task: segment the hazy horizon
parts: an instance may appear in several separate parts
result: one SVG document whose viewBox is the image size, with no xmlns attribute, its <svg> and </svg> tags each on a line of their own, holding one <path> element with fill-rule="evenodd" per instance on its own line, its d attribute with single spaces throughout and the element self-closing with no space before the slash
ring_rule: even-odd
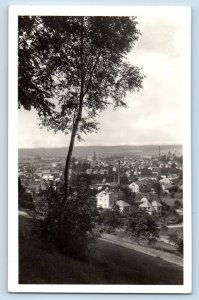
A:
<svg viewBox="0 0 199 300">
<path fill-rule="evenodd" d="M 167 147 L 169 146 L 176 147 L 183 147 L 183 144 L 177 144 L 179 143 L 173 144 L 160 144 L 156 143 L 158 144 L 123 144 L 105 145 L 98 145 L 100 144 L 92 145 L 74 145 L 74 147 L 151 147 L 165 147 L 163 146 Z M 18 150 L 23 149 L 55 149 L 68 148 L 68 145 L 64 146 L 60 146 L 56 147 L 55 146 L 49 147 L 50 146 L 44 147 L 46 146 L 38 147 L 22 147 L 18 148 Z"/>
</svg>

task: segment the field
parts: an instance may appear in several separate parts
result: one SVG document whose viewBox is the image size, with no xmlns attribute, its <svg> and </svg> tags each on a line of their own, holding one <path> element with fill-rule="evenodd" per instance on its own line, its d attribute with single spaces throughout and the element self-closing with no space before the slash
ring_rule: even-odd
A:
<svg viewBox="0 0 199 300">
<path fill-rule="evenodd" d="M 165 261 L 158 257 L 154 257 L 122 246 L 113 244 L 103 240 L 98 240 L 96 247 L 96 251 L 85 261 L 80 261 L 64 255 L 60 253 L 51 245 L 41 240 L 40 241 L 32 239 L 30 232 L 29 220 L 21 216 L 19 222 L 20 233 L 19 250 L 19 283 L 28 284 L 96 284 L 157 284 L 176 284 L 178 285 L 183 284 L 183 274 L 182 267 L 176 265 Z"/>
</svg>

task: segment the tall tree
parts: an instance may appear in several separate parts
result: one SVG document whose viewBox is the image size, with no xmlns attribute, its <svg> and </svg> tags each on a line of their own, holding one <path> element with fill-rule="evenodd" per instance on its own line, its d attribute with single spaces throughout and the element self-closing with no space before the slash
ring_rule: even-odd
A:
<svg viewBox="0 0 199 300">
<path fill-rule="evenodd" d="M 113 108 L 126 106 L 125 99 L 127 92 L 139 91 L 142 87 L 143 77 L 139 68 L 128 63 L 127 56 L 138 39 L 140 33 L 137 27 L 136 17 L 70 17 L 36 16 L 32 17 L 24 16 L 19 18 L 19 107 L 23 105 L 24 109 L 36 108 L 41 119 L 41 125 L 56 131 L 61 131 L 66 134 L 71 133 L 71 137 L 65 164 L 65 189 L 67 198 L 69 187 L 69 170 L 75 139 L 81 139 L 81 134 L 87 134 L 98 129 L 96 118 L 100 112 L 106 109 L 109 104 L 113 104 Z"/>
</svg>

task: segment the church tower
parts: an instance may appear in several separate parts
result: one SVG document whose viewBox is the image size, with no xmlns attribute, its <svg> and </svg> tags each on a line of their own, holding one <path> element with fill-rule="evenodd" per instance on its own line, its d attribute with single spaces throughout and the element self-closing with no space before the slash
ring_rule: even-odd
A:
<svg viewBox="0 0 199 300">
<path fill-rule="evenodd" d="M 97 158 L 95 151 L 94 150 L 93 160 L 94 162 Z"/>
</svg>

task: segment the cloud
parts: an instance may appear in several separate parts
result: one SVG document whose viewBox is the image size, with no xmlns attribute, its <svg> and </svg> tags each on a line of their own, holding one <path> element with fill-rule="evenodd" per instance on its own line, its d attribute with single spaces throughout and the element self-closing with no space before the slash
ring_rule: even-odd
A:
<svg viewBox="0 0 199 300">
<path fill-rule="evenodd" d="M 182 17 L 179 14 L 175 19 L 168 16 L 166 17 L 158 17 L 154 18 L 154 16 L 148 17 L 138 17 L 139 30 L 143 33 L 138 41 L 137 46 L 141 51 L 150 53 L 151 52 L 164 56 L 169 57 L 169 59 L 173 58 L 177 58 L 179 55 L 181 50 L 176 42 L 180 33 L 182 29 L 183 23 Z"/>
</svg>

